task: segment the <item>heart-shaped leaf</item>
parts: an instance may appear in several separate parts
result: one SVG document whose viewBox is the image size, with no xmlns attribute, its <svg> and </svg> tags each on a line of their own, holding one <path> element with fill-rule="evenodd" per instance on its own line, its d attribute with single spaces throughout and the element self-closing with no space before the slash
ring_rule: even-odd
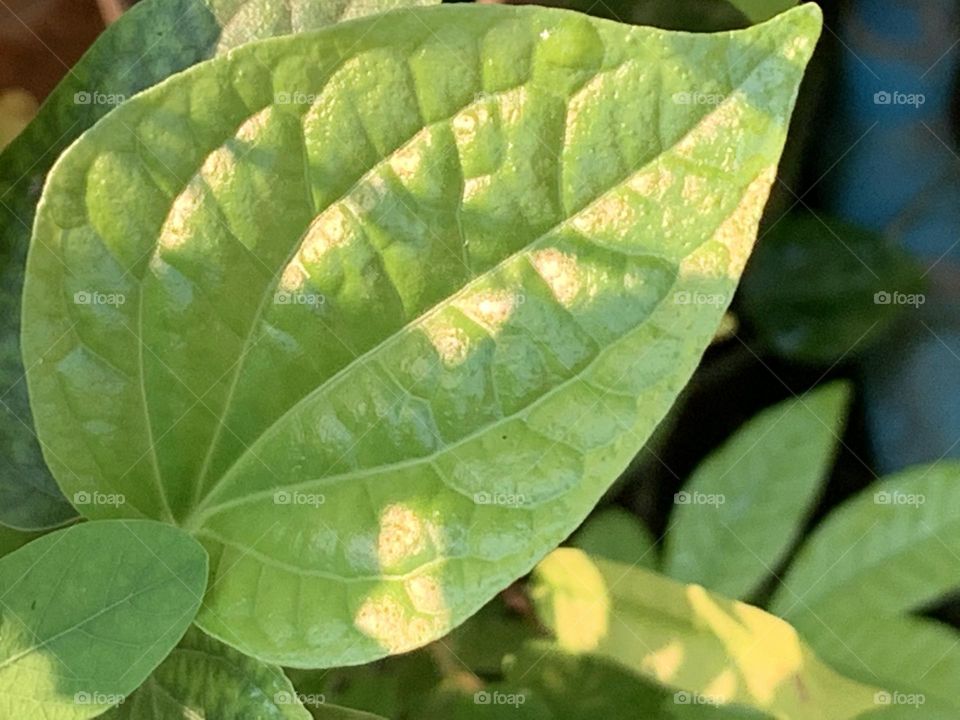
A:
<svg viewBox="0 0 960 720">
<path fill-rule="evenodd" d="M 200 604 L 207 581 L 207 557 L 202 547 L 183 531 L 151 520 L 89 522 L 46 535 L 0 560 L 0 715 L 4 718 L 55 718 L 59 720 L 79 720 L 96 717 L 136 689 L 179 641 L 191 623 Z"/>
<path fill-rule="evenodd" d="M 66 152 L 51 175 L 39 209 L 26 286 L 24 346 L 33 407 L 52 471 L 65 492 L 123 496 L 123 504 L 88 503 L 80 509 L 91 517 L 148 516 L 180 524 L 203 541 L 213 559 L 211 589 L 197 622 L 210 634 L 266 661 L 295 666 L 356 664 L 428 643 L 466 618 L 572 532 L 650 434 L 692 373 L 736 286 L 772 181 L 801 76 L 820 29 L 820 11 L 809 5 L 748 31 L 699 36 L 629 26 L 541 8 L 463 6 L 417 10 L 250 45 L 186 72 L 119 107 Z"/>
<path fill-rule="evenodd" d="M 25 262 L 36 203 L 46 174 L 61 152 L 100 118 L 125 99 L 187 67 L 249 41 L 315 29 L 341 21 L 388 10 L 436 4 L 440 0 L 144 0 L 122 16 L 98 40 L 48 97 L 38 116 L 0 157 L 0 523 L 29 531 L 59 526 L 76 515 L 73 509 L 62 496 L 44 464 L 33 428 L 20 349 L 20 304 Z"/>
</svg>

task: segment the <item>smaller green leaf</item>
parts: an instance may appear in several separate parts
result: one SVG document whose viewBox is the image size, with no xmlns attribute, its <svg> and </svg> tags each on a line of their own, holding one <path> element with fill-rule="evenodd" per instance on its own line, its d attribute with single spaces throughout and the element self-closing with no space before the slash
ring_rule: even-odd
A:
<svg viewBox="0 0 960 720">
<path fill-rule="evenodd" d="M 587 555 L 575 549 L 563 548 L 549 555 L 534 571 L 532 595 L 541 620 L 554 632 L 560 645 L 571 652 L 585 652 L 611 659 L 634 672 L 673 689 L 689 693 L 694 704 L 740 705 L 759 709 L 775 717 L 793 720 L 845 720 L 874 707 L 875 689 L 843 677 L 818 660 L 789 624 L 755 607 L 714 595 L 698 586 L 681 584 L 655 573 Z"/>
<path fill-rule="evenodd" d="M 850 389 L 846 383 L 836 383 L 768 409 L 753 418 L 728 441 L 701 464 L 683 490 L 674 498 L 677 505 L 666 542 L 665 573 L 684 582 L 695 582 L 731 597 L 746 598 L 771 574 L 795 540 L 831 466 L 849 404 Z"/>
<path fill-rule="evenodd" d="M 763 22 L 797 5 L 799 0 L 728 0 L 731 4 L 739 10 L 753 23 L 758 23 Z"/>
<path fill-rule="evenodd" d="M 600 511 L 590 517 L 571 538 L 570 545 L 589 554 L 641 567 L 654 568 L 659 564 L 655 540 L 642 522 L 634 515 L 619 507 L 612 507 Z"/>
<path fill-rule="evenodd" d="M 44 536 L 0 560 L 0 718 L 54 718 L 58 720 L 79 720 L 95 717 L 133 692 L 162 661 L 182 637 L 198 610 L 207 580 L 207 555 L 199 544 L 177 528 L 150 521 L 100 521 L 76 526 Z"/>
<path fill-rule="evenodd" d="M 912 468 L 873 485 L 832 512 L 802 548 L 771 605 L 774 612 L 793 621 L 808 616 L 819 617 L 829 626 L 833 616 L 845 621 L 849 607 L 868 608 L 883 616 L 895 616 L 931 603 L 960 586 L 960 494 L 956 491 L 960 476 L 960 462 L 944 462 Z"/>
<path fill-rule="evenodd" d="M 104 720 L 185 720 L 219 720 L 223 718 L 255 718 L 259 720 L 310 720 L 311 715 L 305 708 L 293 686 L 281 670 L 244 655 L 210 638 L 196 629 L 191 629 L 167 658 L 135 693 L 122 704 L 103 715 Z"/>
<path fill-rule="evenodd" d="M 911 307 L 906 302 L 920 291 L 922 284 L 917 266 L 899 249 L 876 234 L 831 218 L 820 218 L 811 214 L 793 214 L 779 221 L 759 242 L 744 276 L 740 295 L 742 315 L 756 333 L 760 342 L 765 348 L 786 358 L 808 363 L 828 365 L 853 356 L 878 340 L 900 314 Z"/>
</svg>

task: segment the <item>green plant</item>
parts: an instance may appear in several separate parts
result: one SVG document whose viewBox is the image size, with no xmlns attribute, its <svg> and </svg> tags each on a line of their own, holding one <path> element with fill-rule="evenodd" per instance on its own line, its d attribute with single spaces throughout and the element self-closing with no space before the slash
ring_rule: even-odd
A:
<svg viewBox="0 0 960 720">
<path fill-rule="evenodd" d="M 38 538 L 10 532 L 0 564 L 0 710 L 8 716 L 306 718 L 363 717 L 327 702 L 325 684 L 307 669 L 367 664 L 447 638 L 472 659 L 465 672 L 440 642 L 424 653 L 386 660 L 401 678 L 425 678 L 412 717 L 483 717 L 484 693 L 505 693 L 530 717 L 562 717 L 573 704 L 554 677 L 580 677 L 671 717 L 685 712 L 669 701 L 674 690 L 786 718 L 849 717 L 872 708 L 881 681 L 861 675 L 806 615 L 776 596 L 772 605 L 806 635 L 761 610 L 626 564 L 565 548 L 539 561 L 578 527 L 653 432 L 688 380 L 732 299 L 776 171 L 801 78 L 820 30 L 820 13 L 810 4 L 747 30 L 705 36 L 637 28 L 559 10 L 495 7 L 418 8 L 382 15 L 384 4 L 307 2 L 246 4 L 144 2 L 107 33 L 3 156 L 3 376 L 13 388 L 0 441 L 9 470 L 0 476 L 0 521 L 26 533 L 84 520 Z M 694 491 L 778 506 L 778 523 L 761 523 L 732 501 L 702 525 L 682 506 L 667 544 L 665 571 L 735 597 L 761 598 L 766 569 L 786 561 L 827 468 L 847 390 L 835 387 L 758 419 L 694 477 Z M 635 548 L 650 568 L 659 551 L 642 528 L 614 511 L 582 529 L 575 543 L 600 556 Z M 932 625 L 904 615 L 950 587 L 940 568 L 898 595 L 867 598 L 894 623 Z M 488 602 L 535 567 L 524 621 Z M 117 54 L 148 42 L 157 22 L 186 18 L 189 34 L 163 33 L 129 69 L 118 71 Z M 814 535 L 785 586 L 806 588 L 822 562 Z M 823 612 L 849 612 L 832 598 L 863 589 L 855 572 L 816 598 Z M 764 472 L 789 473 L 789 496 L 749 481 Z M 723 573 L 704 559 L 719 543 L 736 565 Z M 751 534 L 752 560 L 720 528 Z M 333 674 L 358 683 L 380 671 L 372 666 Z M 510 629 L 490 650 L 477 641 L 499 624 Z M 743 478 L 730 477 L 742 451 L 757 461 Z M 653 661 L 630 638 L 665 646 Z M 690 665 L 671 667 L 671 646 L 689 653 Z M 531 622 L 535 614 L 557 635 L 554 642 Z M 538 671 L 540 653 L 557 654 Z"/>
</svg>

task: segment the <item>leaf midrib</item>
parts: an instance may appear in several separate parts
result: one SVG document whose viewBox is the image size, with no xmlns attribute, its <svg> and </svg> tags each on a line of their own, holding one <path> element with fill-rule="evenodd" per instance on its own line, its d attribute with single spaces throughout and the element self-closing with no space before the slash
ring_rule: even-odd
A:
<svg viewBox="0 0 960 720">
<path fill-rule="evenodd" d="M 523 247 L 510 254 L 485 272 L 475 277 L 457 291 L 442 300 L 357 357 L 294 403 L 271 423 L 231 464 L 204 495 L 201 503 L 192 510 L 184 520 L 183 527 L 195 527 L 207 502 L 217 491 L 254 448 L 263 442 L 303 403 L 339 382 L 350 372 L 371 356 L 405 337 L 406 333 L 444 309 L 457 298 L 469 292 L 476 285 L 518 257 L 530 251 L 535 245 L 560 229 L 636 175 L 645 171 L 662 156 L 679 145 L 737 98 L 737 91 L 746 85 L 770 59 L 770 55 L 764 55 L 739 84 L 731 88 L 727 97 L 690 127 L 667 148 L 661 146 L 657 154 L 650 158 L 577 209 L 567 212 L 567 216 Z M 421 133 L 423 128 L 412 138 L 399 147 L 405 146 Z M 633 57 L 619 66 L 635 61 Z M 604 69 L 604 73 L 614 70 L 618 67 Z M 450 118 L 445 118 L 437 122 L 449 122 Z M 691 249 L 686 258 L 695 251 Z M 466 105 L 458 114 L 471 105 Z M 647 254 L 651 257 L 657 257 L 652 253 Z"/>
</svg>

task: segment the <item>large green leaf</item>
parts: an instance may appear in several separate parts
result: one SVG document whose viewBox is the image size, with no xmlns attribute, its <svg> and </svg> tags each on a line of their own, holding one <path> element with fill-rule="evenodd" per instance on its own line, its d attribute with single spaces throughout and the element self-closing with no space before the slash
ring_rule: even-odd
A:
<svg viewBox="0 0 960 720">
<path fill-rule="evenodd" d="M 418 10 L 341 25 L 315 34 L 255 43 L 183 73 L 115 110 L 63 155 L 51 176 L 40 205 L 26 282 L 24 348 L 36 421 L 52 471 L 64 491 L 121 495 L 124 503 L 83 505 L 89 516 L 150 516 L 181 524 L 203 541 L 213 557 L 212 587 L 197 622 L 210 634 L 266 661 L 295 666 L 355 664 L 422 645 L 460 623 L 573 531 L 644 442 L 690 376 L 720 319 L 748 254 L 774 173 L 800 78 L 820 28 L 820 12 L 811 6 L 747 31 L 703 37 L 634 27 L 541 8 L 461 6 Z M 692 84 L 719 104 L 686 102 Z"/>
<path fill-rule="evenodd" d="M 311 716 L 302 703 L 291 683 L 279 668 L 261 663 L 214 640 L 192 628 L 171 653 L 136 692 L 122 704 L 103 715 L 104 720 L 207 720 L 219 720 L 229 718 L 247 718 L 259 720 L 310 720 Z"/>
<path fill-rule="evenodd" d="M 4 718 L 54 718 L 58 720 L 80 720 L 97 716 L 137 688 L 180 640 L 198 610 L 207 580 L 207 557 L 202 547 L 182 531 L 160 523 L 139 520 L 85 523 L 47 535 L 0 560 L 0 715 Z"/>
<path fill-rule="evenodd" d="M 875 689 L 843 677 L 818 660 L 789 624 L 754 607 L 711 594 L 699 586 L 681 584 L 655 573 L 599 558 L 591 558 L 578 550 L 563 548 L 552 553 L 535 570 L 532 593 L 540 617 L 567 650 L 607 657 L 638 674 L 684 693 L 688 704 L 745 705 L 784 719 L 854 718 L 862 711 L 873 708 Z"/>
<path fill-rule="evenodd" d="M 680 580 L 700 584 L 730 597 L 745 598 L 770 576 L 794 542 L 831 466 L 844 423 L 849 397 L 849 386 L 837 383 L 782 403 L 759 414 L 702 463 L 676 499 L 677 505 L 666 542 L 665 573 Z"/>
<path fill-rule="evenodd" d="M 20 529 L 43 529 L 62 524 L 74 516 L 74 511 L 61 495 L 46 468 L 33 430 L 19 342 L 20 303 L 25 261 L 36 204 L 47 173 L 62 151 L 117 103 L 198 62 L 253 40 L 315 29 L 333 23 L 391 9 L 436 4 L 440 0 L 144 0 L 111 26 L 51 93 L 35 120 L 0 157 L 0 522 Z"/>
<path fill-rule="evenodd" d="M 792 620 L 812 613 L 829 623 L 831 615 L 846 617 L 846 606 L 866 607 L 883 615 L 898 615 L 931 603 L 960 586 L 960 494 L 956 491 L 960 476 L 960 462 L 942 461 L 936 464 L 909 469 L 873 485 L 832 512 L 803 546 L 771 604 L 773 611 Z"/>
</svg>

